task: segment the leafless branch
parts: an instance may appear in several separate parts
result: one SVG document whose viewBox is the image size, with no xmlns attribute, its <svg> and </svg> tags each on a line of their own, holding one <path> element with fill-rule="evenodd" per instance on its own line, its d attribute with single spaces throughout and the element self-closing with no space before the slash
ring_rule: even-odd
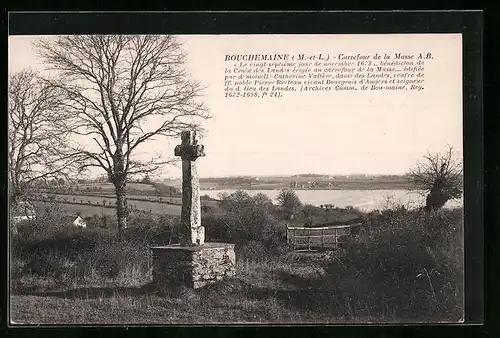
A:
<svg viewBox="0 0 500 338">
<path fill-rule="evenodd" d="M 9 75 L 8 97 L 9 101 L 8 112 L 9 116 L 8 140 L 9 180 L 12 196 L 14 201 L 23 195 L 26 189 L 34 182 L 48 178 L 70 177 L 71 169 L 77 165 L 77 160 L 68 144 L 69 132 L 67 128 L 69 117 L 63 107 L 61 99 L 61 91 L 54 87 L 49 85 L 39 77 L 38 73 L 29 69 L 25 69 L 19 72 Z"/>
<path fill-rule="evenodd" d="M 144 162 L 137 155 L 137 149 L 142 145 L 159 137 L 177 137 L 182 130 L 189 129 L 202 131 L 201 121 L 210 117 L 208 110 L 200 100 L 204 88 L 198 83 L 190 79 L 183 67 L 186 57 L 175 37 L 154 35 L 95 35 L 81 36 L 61 36 L 51 40 L 40 40 L 35 45 L 37 52 L 49 69 L 55 71 L 58 78 L 47 80 L 51 87 L 58 91 L 63 99 L 62 106 L 70 117 L 69 130 L 77 135 L 93 135 L 98 151 L 86 149 L 80 153 L 87 159 L 81 168 L 96 167 L 103 168 L 117 189 L 123 189 L 128 176 L 153 172 L 172 162 L 172 159 L 154 159 Z"/>
<path fill-rule="evenodd" d="M 424 156 L 422 161 L 417 163 L 415 167 L 410 172 L 408 176 L 410 182 L 416 187 L 421 190 L 426 194 L 435 194 L 439 193 L 446 200 L 460 197 L 463 189 L 463 171 L 462 162 L 457 159 L 452 147 L 448 146 L 447 150 L 441 154 L 434 154 L 428 153 Z"/>
</svg>

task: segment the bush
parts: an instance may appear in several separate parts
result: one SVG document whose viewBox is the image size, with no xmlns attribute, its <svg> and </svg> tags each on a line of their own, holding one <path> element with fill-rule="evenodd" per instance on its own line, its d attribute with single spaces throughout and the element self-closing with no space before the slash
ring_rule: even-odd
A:
<svg viewBox="0 0 500 338">
<path fill-rule="evenodd" d="M 157 196 L 177 196 L 175 197 L 181 196 L 180 192 L 177 188 L 163 184 L 164 183 L 154 183 L 153 185 L 155 189 Z"/>
<path fill-rule="evenodd" d="M 123 238 L 127 241 L 132 242 L 138 242 L 151 245 L 163 245 L 177 243 L 180 225 L 180 217 L 168 215 L 159 215 L 142 212 L 138 212 L 133 216 L 129 218 L 129 227 L 125 230 Z"/>
<path fill-rule="evenodd" d="M 238 191 L 230 195 L 224 197 L 221 202 L 221 210 L 217 211 L 209 212 L 203 215 L 203 223 L 207 230 L 207 238 L 213 240 L 233 243 L 238 244 L 244 244 L 253 241 L 261 241 L 264 245 L 274 242 L 275 238 L 280 239 L 280 237 L 276 235 L 275 228 L 278 223 L 277 211 L 271 200 L 266 196 L 262 194 L 258 194 L 252 197 L 245 192 Z"/>
<path fill-rule="evenodd" d="M 56 252 L 61 254 L 65 254 L 71 257 L 75 257 L 83 253 L 92 251 L 97 247 L 99 243 L 105 242 L 108 238 L 108 234 L 106 232 L 102 232 L 98 229 L 76 228 L 67 228 L 63 231 L 56 234 L 53 239 L 47 239 L 44 244 Z"/>
<path fill-rule="evenodd" d="M 34 255 L 44 255 L 51 254 L 59 256 L 66 256 L 70 258 L 77 257 L 86 252 L 92 251 L 99 243 L 106 242 L 110 235 L 105 231 L 98 229 L 68 227 L 59 231 L 43 235 L 39 237 L 32 236 L 26 237 L 18 235 L 12 238 L 12 252 L 15 257 L 23 258 L 30 257 Z"/>
<path fill-rule="evenodd" d="M 13 226 L 15 226 L 17 230 L 17 234 L 20 236 L 27 237 L 33 236 L 35 230 L 34 229 L 34 222 L 25 220 L 24 220 Z"/>
<path fill-rule="evenodd" d="M 87 228 L 91 228 L 95 229 L 99 228 L 103 229 L 107 229 L 116 228 L 117 226 L 115 219 L 115 217 L 112 217 L 108 215 L 99 215 L 95 214 L 90 217 L 86 218 L 85 221 L 87 225 Z"/>
<path fill-rule="evenodd" d="M 247 260 L 259 261 L 265 259 L 269 254 L 267 249 L 262 242 L 258 241 L 250 241 L 246 243 L 239 245 L 235 248 L 238 259 Z"/>
<path fill-rule="evenodd" d="M 42 237 L 50 235 L 63 229 L 69 225 L 69 220 L 67 215 L 63 211 L 60 204 L 55 202 L 49 202 L 47 203 L 43 203 L 35 206 L 36 212 L 36 221 L 31 224 L 31 231 L 30 236 Z"/>
<path fill-rule="evenodd" d="M 90 259 L 98 274 L 105 278 L 112 279 L 116 279 L 120 274 L 128 269 L 139 269 L 144 276 L 148 273 L 150 254 L 150 250 L 149 245 L 143 243 L 113 240 L 107 245 L 100 246 L 91 254 Z"/>
<path fill-rule="evenodd" d="M 318 212 L 318 208 L 312 205 L 307 204 L 301 208 L 303 218 L 304 226 L 312 226 L 314 223 L 314 216 L 319 213 Z"/>
<path fill-rule="evenodd" d="M 408 321 L 419 320 L 459 320 L 462 315 L 463 270 L 462 261 L 462 220 L 461 211 L 442 210 L 438 213 L 398 210 L 377 227 L 370 227 L 363 229 L 332 262 L 327 269 L 328 277 L 324 282 L 335 296 L 331 304 L 342 304 L 343 308 L 349 307 L 355 317 L 369 316 L 391 320 L 396 318 Z"/>
<path fill-rule="evenodd" d="M 58 259 L 53 256 L 49 255 L 45 255 L 41 256 L 36 256 L 27 262 L 22 271 L 25 273 L 36 275 L 42 277 L 47 277 L 58 272 L 63 268 Z"/>
<path fill-rule="evenodd" d="M 11 238 L 11 258 L 20 264 L 13 266 L 13 278 L 21 278 L 25 274 L 31 274 L 43 278 L 50 277 L 65 283 L 76 282 L 82 280 L 92 280 L 95 276 L 131 284 L 138 283 L 137 277 L 147 276 L 150 271 L 150 246 L 175 243 L 175 237 L 179 222 L 179 217 L 163 216 L 140 212 L 132 214 L 129 220 L 129 226 L 120 238 L 116 232 L 100 228 L 105 220 L 108 224 L 113 222 L 112 218 L 95 215 L 87 220 L 87 228 L 79 228 L 69 225 L 73 217 L 67 217 L 57 212 L 53 214 L 43 212 L 41 217 L 37 219 L 37 224 L 31 228 L 31 233 L 14 234 Z M 44 224 L 53 220 L 56 224 Z M 99 283 L 103 280 L 93 280 L 94 283 Z"/>
<path fill-rule="evenodd" d="M 291 219 L 301 210 L 302 204 L 299 198 L 294 190 L 284 189 L 279 192 L 277 197 L 278 203 L 285 215 L 286 219 Z"/>
<path fill-rule="evenodd" d="M 100 255 L 96 261 L 96 269 L 99 274 L 104 277 L 111 278 L 116 278 L 121 270 L 120 264 L 120 260 L 118 257 L 106 255 Z"/>
<path fill-rule="evenodd" d="M 200 196 L 201 200 L 216 200 L 210 196 L 211 195 L 205 194 Z"/>
<path fill-rule="evenodd" d="M 41 277 L 54 277 L 67 282 L 67 277 L 76 281 L 83 279 L 93 278 L 93 272 L 106 279 L 115 279 L 128 271 L 140 271 L 140 276 L 146 276 L 150 267 L 150 255 L 148 243 L 137 241 L 128 241 L 96 230 L 86 229 L 75 229 L 55 234 L 52 238 L 37 239 L 39 238 L 24 239 L 18 236 L 13 244 L 13 259 L 18 262 L 27 262 L 22 269 L 22 274 L 31 274 Z M 17 274 L 17 279 L 21 276 Z"/>
<path fill-rule="evenodd" d="M 15 279 L 21 277 L 24 271 L 24 265 L 22 261 L 17 259 L 11 259 L 10 266 L 10 277 L 11 279 Z"/>
</svg>

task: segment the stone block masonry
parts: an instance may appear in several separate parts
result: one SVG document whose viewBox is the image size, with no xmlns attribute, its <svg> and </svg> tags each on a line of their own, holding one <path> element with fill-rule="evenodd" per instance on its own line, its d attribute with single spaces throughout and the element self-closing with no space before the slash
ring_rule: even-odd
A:
<svg viewBox="0 0 500 338">
<path fill-rule="evenodd" d="M 184 246 L 176 245 L 153 247 L 153 283 L 165 286 L 184 286 L 196 289 L 215 283 L 235 274 L 235 260 L 234 244 L 222 243 L 207 243 L 197 246 Z"/>
</svg>

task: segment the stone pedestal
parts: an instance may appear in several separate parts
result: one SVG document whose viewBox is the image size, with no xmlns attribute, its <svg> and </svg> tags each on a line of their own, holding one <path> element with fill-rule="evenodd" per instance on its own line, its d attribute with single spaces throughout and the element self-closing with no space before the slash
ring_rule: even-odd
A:
<svg viewBox="0 0 500 338">
<path fill-rule="evenodd" d="M 152 247 L 153 255 L 153 282 L 166 286 L 184 286 L 196 289 L 214 283 L 223 279 L 228 276 L 233 276 L 235 272 L 235 259 L 234 244 L 220 243 L 204 243 L 203 245 L 195 246 L 187 246 L 173 245 L 156 247 Z"/>
</svg>

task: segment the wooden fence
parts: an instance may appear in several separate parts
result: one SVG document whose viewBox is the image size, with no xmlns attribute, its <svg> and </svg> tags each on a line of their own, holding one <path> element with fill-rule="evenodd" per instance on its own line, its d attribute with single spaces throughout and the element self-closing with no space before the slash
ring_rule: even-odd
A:
<svg viewBox="0 0 500 338">
<path fill-rule="evenodd" d="M 312 228 L 312 227 L 287 227 L 287 242 L 295 251 L 312 251 L 328 249 L 336 249 L 344 243 L 346 243 L 347 237 L 351 234 L 353 230 L 360 226 L 363 223 L 356 223 L 354 224 Z"/>
</svg>

